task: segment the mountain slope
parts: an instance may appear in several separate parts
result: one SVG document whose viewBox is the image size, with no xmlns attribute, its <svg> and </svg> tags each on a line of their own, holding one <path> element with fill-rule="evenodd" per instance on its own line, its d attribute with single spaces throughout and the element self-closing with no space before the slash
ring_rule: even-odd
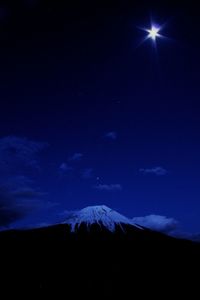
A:
<svg viewBox="0 0 200 300">
<path fill-rule="evenodd" d="M 174 294 L 174 290 L 184 294 L 191 292 L 187 299 L 193 299 L 190 294 L 198 291 L 198 274 L 200 267 L 200 245 L 187 241 L 175 239 L 150 230 L 142 230 L 108 208 L 107 207 L 88 208 L 76 213 L 76 218 L 66 220 L 67 223 L 40 229 L 18 231 L 14 230 L 0 233 L 0 253 L 1 275 L 0 288 L 2 293 L 6 292 L 7 298 L 15 293 L 15 296 L 22 296 L 33 295 L 37 298 L 41 296 L 52 296 L 55 292 L 55 299 L 63 299 L 63 294 L 66 299 L 80 297 L 89 299 L 106 298 L 115 299 L 120 297 L 124 299 L 135 298 L 138 293 L 140 297 L 145 296 L 163 298 L 167 295 L 170 297 Z M 116 229 L 110 232 L 109 228 L 113 229 L 113 221 Z M 120 229 L 122 223 L 124 231 Z M 101 221 L 105 221 L 103 226 Z"/>
</svg>

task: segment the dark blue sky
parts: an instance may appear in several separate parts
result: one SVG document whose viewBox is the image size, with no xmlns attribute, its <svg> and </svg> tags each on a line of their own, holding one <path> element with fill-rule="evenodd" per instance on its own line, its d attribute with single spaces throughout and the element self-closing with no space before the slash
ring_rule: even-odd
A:
<svg viewBox="0 0 200 300">
<path fill-rule="evenodd" d="M 199 33 L 200 23 L 197 6 L 191 2 L 186 5 L 177 2 L 163 1 L 159 4 L 154 1 L 109 1 L 77 2 L 74 6 L 63 1 L 39 1 L 5 1 L 0 10 L 0 97 L 1 101 L 0 116 L 0 149 L 1 167 L 0 197 L 4 208 L 0 215 L 3 220 L 0 225 L 7 226 L 16 220 L 26 219 L 25 223 L 31 223 L 36 218 L 38 223 L 55 220 L 63 210 L 77 209 L 88 205 L 105 204 L 130 217 L 154 214 L 172 217 L 179 221 L 185 230 L 200 231 L 200 187 L 199 183 L 200 157 L 200 121 L 199 88 L 200 50 Z M 165 23 L 162 33 L 169 39 L 157 39 L 157 50 L 150 39 L 139 47 L 139 43 L 147 34 L 138 27 L 149 27 L 151 17 L 159 24 Z"/>
</svg>

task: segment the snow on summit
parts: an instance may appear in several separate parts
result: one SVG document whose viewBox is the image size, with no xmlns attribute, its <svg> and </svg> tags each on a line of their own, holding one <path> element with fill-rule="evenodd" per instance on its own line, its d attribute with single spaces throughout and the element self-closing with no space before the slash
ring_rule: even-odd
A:
<svg viewBox="0 0 200 300">
<path fill-rule="evenodd" d="M 71 231 L 74 232 L 78 226 L 79 228 L 82 223 L 83 223 L 87 225 L 88 227 L 93 224 L 97 224 L 102 225 L 110 231 L 114 233 L 116 225 L 121 225 L 125 224 L 129 225 L 133 225 L 139 228 L 141 228 L 140 227 L 134 224 L 131 220 L 115 211 L 104 205 L 99 205 L 101 206 L 89 206 L 79 211 L 75 212 L 70 216 L 66 219 L 65 224 L 69 224 L 71 227 Z"/>
</svg>

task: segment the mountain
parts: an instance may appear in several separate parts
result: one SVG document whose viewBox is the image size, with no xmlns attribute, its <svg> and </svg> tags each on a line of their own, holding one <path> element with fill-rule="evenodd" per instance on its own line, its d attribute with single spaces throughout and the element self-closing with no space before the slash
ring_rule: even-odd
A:
<svg viewBox="0 0 200 300">
<path fill-rule="evenodd" d="M 38 297 L 53 297 L 57 299 L 80 298 L 95 299 L 99 298 L 122 299 L 140 297 L 147 296 L 161 299 L 167 296 L 171 298 L 175 290 L 181 295 L 193 298 L 192 293 L 199 293 L 198 286 L 198 275 L 200 268 L 200 244 L 189 241 L 178 239 L 137 226 L 128 219 L 120 214 L 105 206 L 86 207 L 69 215 L 63 223 L 58 225 L 28 230 L 11 230 L 0 233 L 0 258 L 1 272 L 0 289 L 2 294 L 6 293 L 7 299 L 14 293 L 15 297 L 31 296 Z"/>
<path fill-rule="evenodd" d="M 84 223 L 89 230 L 92 224 L 98 224 L 100 228 L 103 228 L 109 230 L 110 232 L 114 232 L 116 228 L 116 227 L 120 227 L 123 231 L 126 225 L 134 226 L 142 230 L 142 227 L 139 226 L 135 224 L 129 219 L 104 205 L 99 205 L 101 206 L 90 206 L 83 209 L 79 211 L 75 212 L 67 218 L 64 224 L 69 224 L 71 227 L 71 231 L 74 232 L 78 230 Z"/>
</svg>

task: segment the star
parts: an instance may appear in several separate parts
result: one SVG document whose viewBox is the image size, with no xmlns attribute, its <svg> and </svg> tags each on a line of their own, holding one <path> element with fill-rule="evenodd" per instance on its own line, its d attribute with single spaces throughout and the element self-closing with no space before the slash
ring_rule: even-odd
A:
<svg viewBox="0 0 200 300">
<path fill-rule="evenodd" d="M 155 38 L 162 36 L 159 34 L 160 28 L 160 27 L 153 25 L 152 24 L 151 29 L 149 29 L 145 30 L 149 33 L 147 37 L 150 38 L 154 41 L 157 39 Z"/>
<path fill-rule="evenodd" d="M 160 38 L 165 38 L 160 32 L 162 31 L 165 25 L 166 24 L 159 25 L 152 21 L 151 22 L 149 28 L 146 27 L 146 28 L 143 27 L 142 29 L 141 27 L 139 28 L 147 33 L 145 37 L 143 39 L 139 45 L 139 46 L 145 42 L 150 39 L 151 40 L 152 40 L 154 46 L 156 47 L 157 39 Z"/>
</svg>

